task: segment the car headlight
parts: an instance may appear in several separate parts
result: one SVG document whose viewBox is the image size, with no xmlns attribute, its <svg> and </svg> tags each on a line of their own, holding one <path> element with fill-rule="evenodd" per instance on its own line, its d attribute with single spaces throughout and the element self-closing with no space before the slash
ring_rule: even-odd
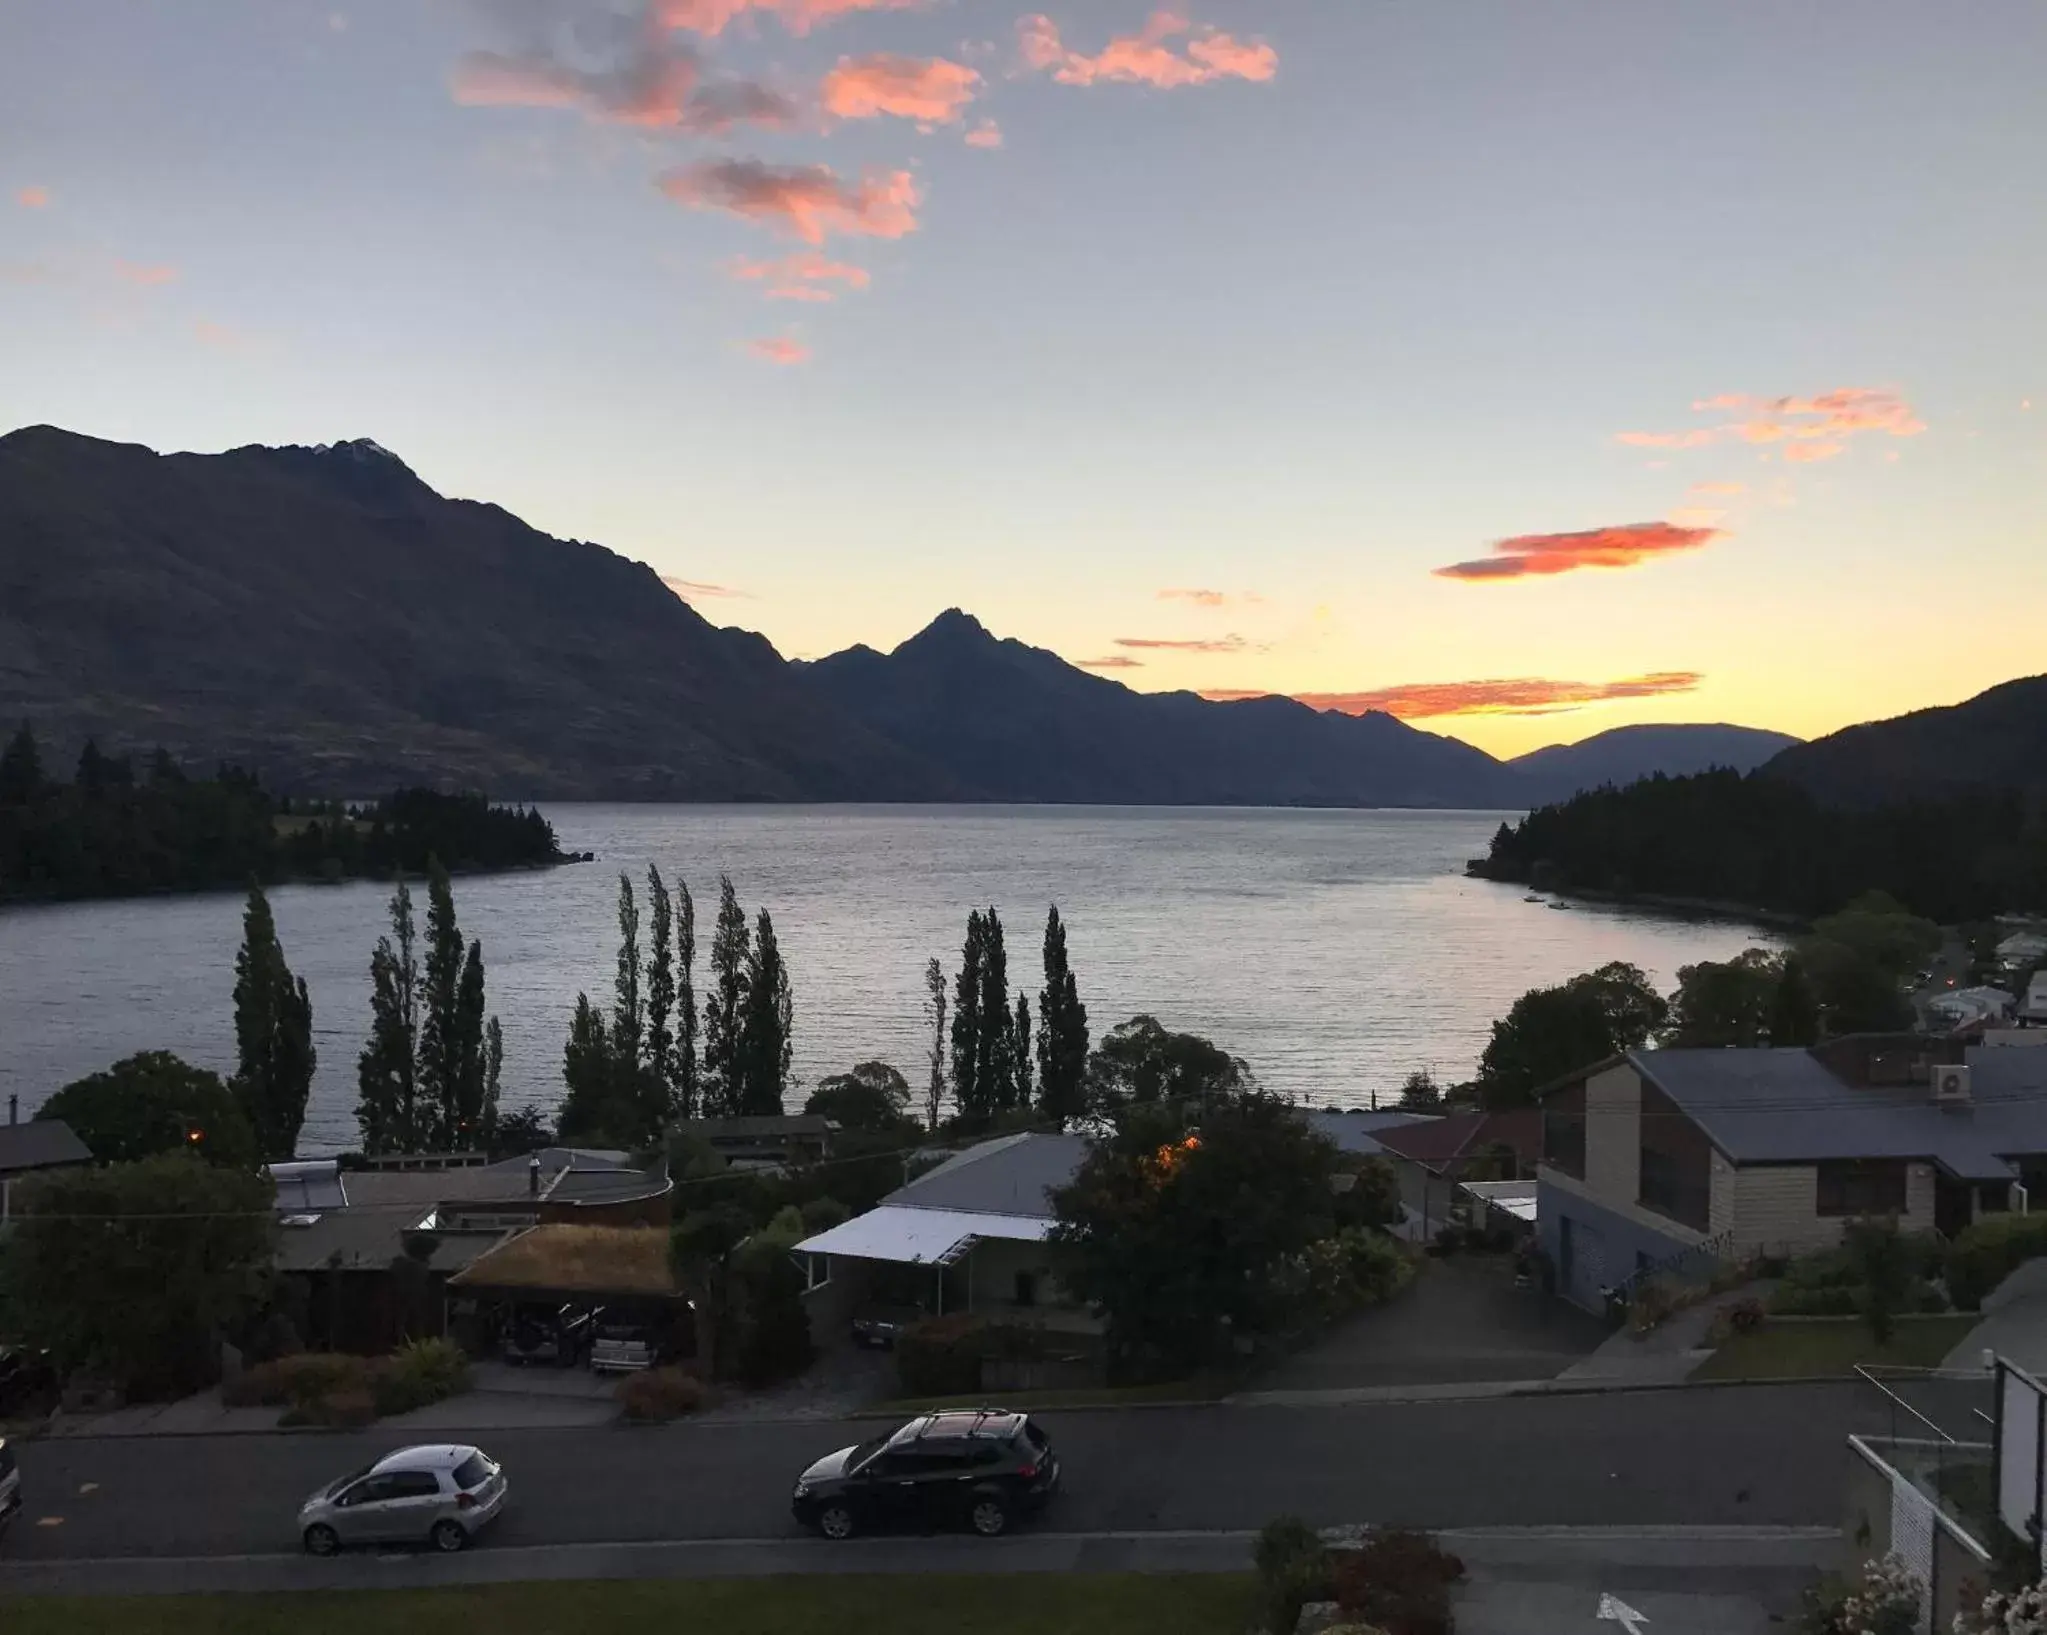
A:
<svg viewBox="0 0 2047 1635">
<path fill-rule="evenodd" d="M 808 1497 L 811 1492 L 810 1484 L 806 1481 L 799 1480 L 796 1484 L 794 1490 L 794 1497 L 800 1499 Z"/>
</svg>

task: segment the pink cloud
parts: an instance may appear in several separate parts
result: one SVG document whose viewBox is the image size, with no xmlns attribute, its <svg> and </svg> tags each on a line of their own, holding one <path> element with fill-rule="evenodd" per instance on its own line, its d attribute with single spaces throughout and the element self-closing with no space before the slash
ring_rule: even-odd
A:
<svg viewBox="0 0 2047 1635">
<path fill-rule="evenodd" d="M 1157 592 L 1157 599 L 1163 601 L 1182 601 L 1198 607 L 1211 609 L 1260 604 L 1264 599 L 1255 593 L 1232 593 L 1208 588 L 1166 588 Z"/>
<path fill-rule="evenodd" d="M 1365 691 L 1285 694 L 1314 709 L 1353 715 L 1381 712 L 1405 719 L 1466 715 L 1538 715 L 1567 712 L 1588 703 L 1676 694 L 1696 690 L 1705 677 L 1698 672 L 1660 672 L 1597 683 L 1539 678 L 1492 679 L 1399 685 Z M 1273 695 L 1251 689 L 1204 690 L 1202 696 L 1215 701 L 1232 701 Z"/>
<path fill-rule="evenodd" d="M 855 13 L 911 9 L 922 0 L 655 0 L 653 14 L 665 27 L 693 32 L 705 36 L 716 36 L 737 19 L 750 14 L 773 16 L 789 34 L 804 35 L 815 27 Z"/>
<path fill-rule="evenodd" d="M 1094 670 L 1125 670 L 1145 667 L 1142 661 L 1126 655 L 1112 655 L 1108 656 L 1075 661 L 1079 668 Z"/>
<path fill-rule="evenodd" d="M 1113 38 L 1099 54 L 1091 57 L 1067 47 L 1054 21 L 1041 14 L 1026 16 L 1018 24 L 1019 47 L 1026 67 L 1049 73 L 1060 83 L 1076 85 L 1116 82 L 1175 88 L 1205 84 L 1228 78 L 1265 82 L 1277 74 L 1278 53 L 1262 42 L 1247 42 L 1209 28 L 1198 29 L 1186 18 L 1163 8 L 1153 13 L 1139 34 Z M 1172 42 L 1188 36 L 1183 50 L 1175 50 Z"/>
<path fill-rule="evenodd" d="M 1249 650 L 1250 644 L 1240 635 L 1234 633 L 1220 638 L 1202 639 L 1114 638 L 1114 645 L 1127 649 L 1173 651 L 1206 654 L 1234 654 Z"/>
<path fill-rule="evenodd" d="M 805 251 L 775 260 L 758 260 L 741 256 L 726 263 L 728 274 L 737 281 L 765 283 L 767 298 L 822 304 L 836 300 L 836 292 L 828 286 L 837 283 L 856 290 L 867 289 L 872 279 L 865 268 L 832 259 L 816 251 Z"/>
<path fill-rule="evenodd" d="M 656 183 L 667 196 L 688 208 L 720 210 L 783 230 L 806 243 L 820 246 L 833 234 L 897 239 L 917 230 L 916 208 L 922 199 L 910 171 L 869 172 L 856 183 L 823 166 L 777 166 L 751 158 L 701 162 L 664 173 Z"/>
<path fill-rule="evenodd" d="M 1001 148 L 1004 142 L 1003 133 L 995 120 L 991 118 L 983 120 L 968 133 L 964 140 L 968 146 L 981 149 L 992 149 Z"/>
<path fill-rule="evenodd" d="M 145 287 L 161 286 L 174 282 L 178 276 L 177 268 L 167 264 L 137 264 L 117 259 L 114 264 L 114 276 L 124 282 Z"/>
<path fill-rule="evenodd" d="M 1898 439 L 1916 436 L 1928 429 L 1901 394 L 1888 388 L 1837 388 L 1811 397 L 1758 398 L 1742 394 L 1722 394 L 1695 401 L 1694 411 L 1728 416 L 1717 425 L 1670 432 L 1629 431 L 1618 434 L 1616 440 L 1631 447 L 1694 448 L 1730 441 L 1769 446 L 1780 444 L 1786 461 L 1809 464 L 1843 454 L 1853 436 L 1878 432 Z"/>
<path fill-rule="evenodd" d="M 21 187 L 15 194 L 16 203 L 24 209 L 44 209 L 52 202 L 52 192 L 47 188 L 38 184 Z"/>
<path fill-rule="evenodd" d="M 749 593 L 730 587 L 711 583 L 697 582 L 670 575 L 660 575 L 661 582 L 684 601 L 691 602 L 701 599 L 722 599 L 731 598 L 750 599 Z"/>
<path fill-rule="evenodd" d="M 1666 521 L 1612 526 L 1576 532 L 1518 536 L 1497 542 L 1490 557 L 1452 564 L 1433 571 L 1439 577 L 1471 581 L 1484 581 L 1555 575 L 1590 567 L 1626 568 L 1669 554 L 1699 548 L 1722 536 L 1722 530 L 1708 526 L 1683 526 Z"/>
<path fill-rule="evenodd" d="M 822 105 L 828 113 L 844 119 L 867 119 L 884 115 L 934 124 L 955 123 L 974 96 L 983 78 L 975 69 L 943 58 L 920 58 L 888 53 L 876 53 L 858 57 L 841 57 L 819 87 Z"/>
<path fill-rule="evenodd" d="M 796 366 L 810 361 L 812 353 L 808 346 L 792 337 L 778 336 L 754 339 L 747 343 L 747 350 L 756 357 L 779 366 Z"/>
</svg>

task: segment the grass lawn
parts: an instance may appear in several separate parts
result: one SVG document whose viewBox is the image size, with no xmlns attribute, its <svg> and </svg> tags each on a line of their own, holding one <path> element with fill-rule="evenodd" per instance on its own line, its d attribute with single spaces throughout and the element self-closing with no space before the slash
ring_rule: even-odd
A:
<svg viewBox="0 0 2047 1635">
<path fill-rule="evenodd" d="M 716 1631 L 716 1635 L 841 1635 L 854 1629 L 900 1635 L 1240 1635 L 1253 1621 L 1254 1584 L 1250 1576 L 1101 1575 L 822 1576 L 775 1579 L 543 1582 L 418 1590 L 128 1598 L 20 1598 L 0 1603 L 0 1626 L 11 1635 L 357 1635 L 448 1635 L 452 1631 L 488 1630 L 491 1635 L 675 1635 L 678 1630 Z"/>
<path fill-rule="evenodd" d="M 1733 1337 L 1690 1376 L 1698 1381 L 1825 1377 L 1848 1375 L 1856 1364 L 1934 1368 L 1977 1325 L 1978 1317 L 1958 1314 L 1900 1319 L 1889 1345 L 1877 1347 L 1862 1321 L 1769 1321 L 1750 1334 Z"/>
</svg>

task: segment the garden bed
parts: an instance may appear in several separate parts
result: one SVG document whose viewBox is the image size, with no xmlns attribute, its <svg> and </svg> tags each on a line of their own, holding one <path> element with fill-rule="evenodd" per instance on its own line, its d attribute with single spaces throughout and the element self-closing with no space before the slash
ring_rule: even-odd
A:
<svg viewBox="0 0 2047 1635">
<path fill-rule="evenodd" d="M 1966 1315 L 1931 1316 L 1900 1316 L 1890 1342 L 1879 1347 L 1864 1321 L 1856 1318 L 1770 1318 L 1751 1332 L 1733 1336 L 1692 1374 L 1693 1381 L 1767 1380 L 1844 1377 L 1858 1365 L 1936 1368 L 1976 1325 L 1977 1319 Z"/>
</svg>

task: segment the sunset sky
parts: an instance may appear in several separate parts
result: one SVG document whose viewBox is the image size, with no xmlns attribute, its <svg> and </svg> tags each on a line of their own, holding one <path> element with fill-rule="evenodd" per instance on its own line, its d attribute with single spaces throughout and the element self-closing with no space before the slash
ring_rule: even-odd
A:
<svg viewBox="0 0 2047 1635">
<path fill-rule="evenodd" d="M 374 437 L 435 485 L 649 562 L 713 620 L 760 629 L 791 656 L 897 643 L 947 605 L 1139 688 L 1292 693 L 1329 708 L 1382 707 L 1505 754 L 1642 720 L 1728 720 L 1812 735 L 2047 669 L 2047 13 L 2039 0 L 1680 4 L 1672 0 L 1201 0 L 1176 10 L 1119 0 L 8 0 L 0 14 L 0 431 L 39 421 L 170 450 Z"/>
</svg>

